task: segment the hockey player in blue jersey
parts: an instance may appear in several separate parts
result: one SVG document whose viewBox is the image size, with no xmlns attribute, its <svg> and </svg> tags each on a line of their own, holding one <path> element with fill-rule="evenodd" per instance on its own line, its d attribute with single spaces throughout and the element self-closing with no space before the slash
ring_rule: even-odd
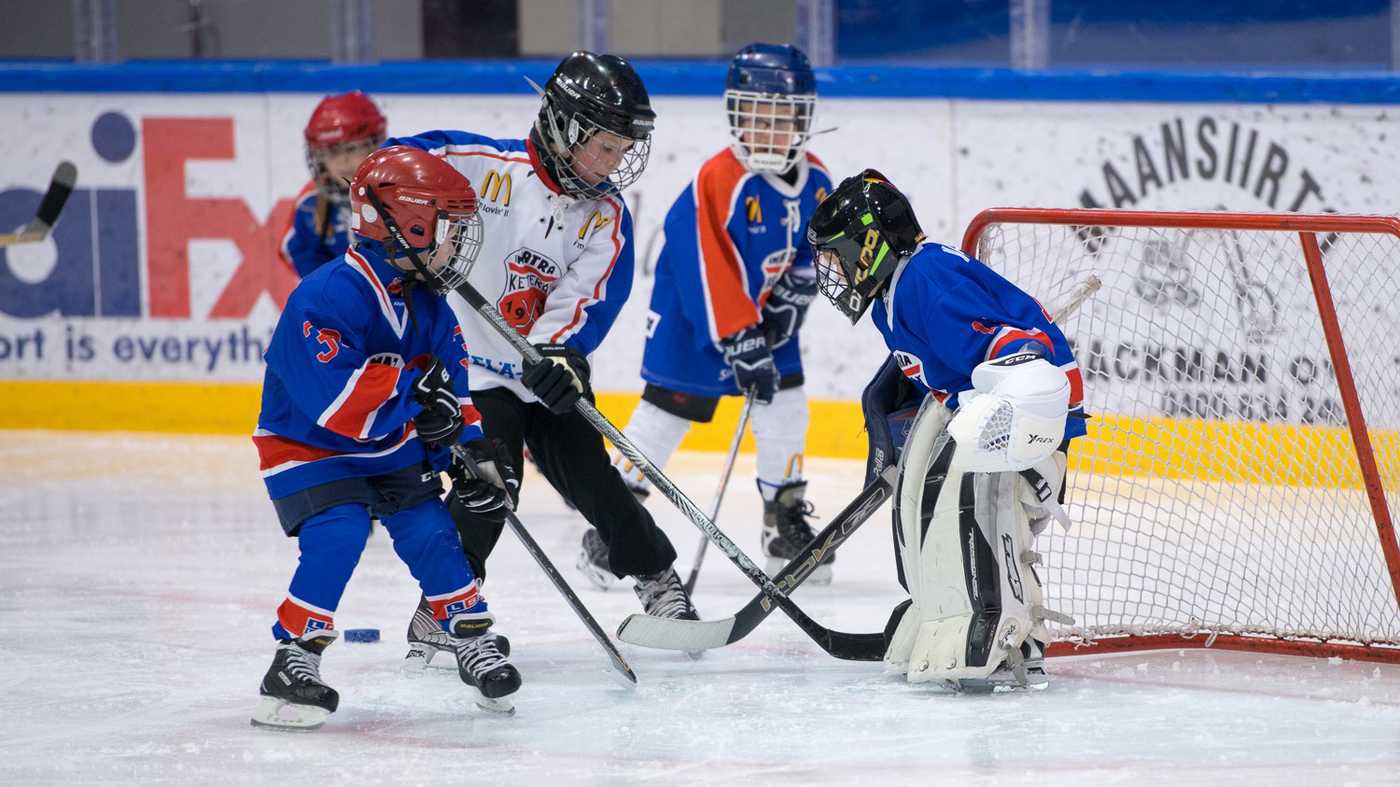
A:
<svg viewBox="0 0 1400 787">
<path fill-rule="evenodd" d="M 359 90 L 325 97 L 315 108 L 303 132 L 308 166 L 312 178 L 295 198 L 293 210 L 279 245 L 279 255 L 302 277 L 329 261 L 339 259 L 350 246 L 348 181 L 366 156 L 381 145 L 385 138 L 387 121 L 371 99 Z"/>
<path fill-rule="evenodd" d="M 450 298 L 470 348 L 473 399 L 480 410 L 485 434 L 499 442 L 512 467 L 520 467 L 526 447 L 543 475 L 600 534 L 616 577 L 633 576 L 634 591 L 648 614 L 693 619 L 697 617 L 674 567 L 674 546 L 612 468 L 600 434 L 573 406 L 580 396 L 592 397 L 588 358 L 606 338 L 631 291 L 634 259 L 633 219 L 620 192 L 639 178 L 647 163 L 654 117 L 644 85 L 632 66 L 620 57 L 577 51 L 562 60 L 544 87 L 537 119 L 525 139 L 497 139 L 461 130 L 436 130 L 388 141 L 418 147 L 437 155 L 479 185 L 486 241 L 468 280 L 547 360 L 529 366 L 490 324 L 457 295 Z M 486 523 L 454 502 L 451 506 L 468 559 L 482 569 L 501 531 L 501 522 Z M 439 638 L 431 627 L 420 627 L 421 613 L 409 627 L 410 656 L 430 658 Z"/>
<path fill-rule="evenodd" d="M 368 538 L 370 516 L 378 518 L 423 591 L 437 624 L 453 637 L 460 678 L 479 691 L 478 704 L 492 710 L 509 710 L 508 696 L 520 687 L 520 675 L 507 660 L 508 644 L 489 630 L 493 620 L 441 497 L 440 470 L 448 470 L 457 502 L 485 518 L 503 520 L 509 499 L 501 476 L 510 474 L 481 432 L 468 383 L 468 357 L 456 318 L 442 294 L 464 279 L 481 246 L 481 224 L 471 183 L 440 159 L 413 147 L 379 149 L 362 162 L 350 186 L 351 227 L 356 244 L 339 259 L 314 270 L 291 294 L 270 342 L 258 426 L 254 436 L 265 483 L 285 533 L 299 541 L 300 561 L 271 629 L 279 645 L 262 685 L 254 725 L 317 728 L 338 706 L 338 694 L 319 678 L 320 656 L 337 635 L 332 616 Z M 458 461 L 450 451 L 462 443 L 473 462 Z"/>
<path fill-rule="evenodd" d="M 1031 541 L 1053 517 L 1069 525 L 1060 507 L 1068 441 L 1085 433 L 1080 373 L 1066 338 L 1040 303 L 980 262 L 953 248 L 926 241 L 907 199 L 881 173 L 869 170 L 842 182 L 817 209 L 808 226 L 820 291 L 855 324 L 868 309 L 891 354 L 863 395 L 872 474 L 895 460 L 900 466 L 893 518 L 901 581 L 911 598 L 896 608 L 888 626 L 887 668 L 906 673 L 911 682 L 931 681 L 971 692 L 1044 687 L 1045 619 L 1065 619 L 1045 608 Z M 900 445 L 891 426 L 911 404 L 918 412 Z"/>
<path fill-rule="evenodd" d="M 753 392 L 752 425 L 757 448 L 757 485 L 765 505 L 761 544 L 771 573 L 779 569 L 812 538 L 802 465 L 808 416 L 798 330 L 817 290 L 805 237 L 807 219 L 832 186 L 830 175 L 817 157 L 807 151 L 816 100 L 815 77 L 805 55 L 793 46 L 756 43 L 743 48 L 732 60 L 726 80 L 725 98 L 732 143 L 704 163 L 664 219 L 665 242 L 657 263 L 641 374 L 647 385 L 624 433 L 654 462 L 664 466 L 692 424 L 710 422 L 721 397 Z M 606 585 L 611 577 L 606 551 L 592 533 L 586 535 L 580 566 L 595 584 Z M 612 460 L 636 494 L 645 495 L 648 486 L 641 472 L 615 450 Z M 810 576 L 814 583 L 830 582 L 830 555 Z"/>
</svg>

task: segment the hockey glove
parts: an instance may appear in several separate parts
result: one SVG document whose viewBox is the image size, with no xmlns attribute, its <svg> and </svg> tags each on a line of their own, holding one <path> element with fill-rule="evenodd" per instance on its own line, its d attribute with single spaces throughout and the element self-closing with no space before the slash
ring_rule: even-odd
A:
<svg viewBox="0 0 1400 787">
<path fill-rule="evenodd" d="M 504 522 L 507 511 L 513 509 L 514 491 L 519 487 L 519 482 L 509 464 L 493 442 L 483 438 L 468 442 L 464 447 L 471 460 L 470 464 L 455 456 L 448 470 L 452 483 L 452 493 L 461 505 L 473 514 L 498 526 Z"/>
<path fill-rule="evenodd" d="M 765 333 L 761 326 L 752 326 L 720 341 L 725 360 L 732 368 L 737 386 L 742 391 L 752 391 L 757 404 L 771 404 L 777 388 L 779 377 Z"/>
<path fill-rule="evenodd" d="M 464 423 L 458 396 L 452 388 L 450 373 L 437 358 L 428 358 L 423 374 L 413 385 L 414 398 L 425 408 L 413 418 L 419 437 L 430 448 L 446 447 L 455 443 L 463 429 Z"/>
<path fill-rule="evenodd" d="M 569 346 L 561 344 L 538 344 L 534 347 L 543 357 L 541 361 L 534 363 L 526 362 L 521 381 L 553 414 L 563 414 L 569 412 L 581 396 L 591 398 L 592 394 L 589 384 L 589 365 L 585 357 Z"/>
<path fill-rule="evenodd" d="M 762 326 L 770 348 L 776 349 L 784 345 L 795 335 L 802 325 L 808 308 L 818 293 L 818 286 L 813 272 L 806 268 L 799 270 L 790 267 L 772 289 L 762 310 Z"/>
</svg>

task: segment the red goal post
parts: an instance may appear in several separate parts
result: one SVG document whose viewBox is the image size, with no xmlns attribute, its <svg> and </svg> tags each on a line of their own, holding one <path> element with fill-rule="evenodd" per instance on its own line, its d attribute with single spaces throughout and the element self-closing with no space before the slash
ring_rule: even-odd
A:
<svg viewBox="0 0 1400 787">
<path fill-rule="evenodd" d="M 979 213 L 966 228 L 962 248 L 1045 303 L 1056 303 L 1090 273 L 1103 279 L 1104 287 L 1061 326 L 1074 346 L 1085 384 L 1090 433 L 1072 446 L 1066 504 L 1077 526 L 1067 534 L 1054 529 L 1043 535 L 1048 605 L 1076 617 L 1074 626 L 1056 626 L 1051 655 L 1120 650 L 1203 647 L 1400 662 L 1400 556 L 1389 497 L 1400 485 L 1400 309 L 1400 218 L 1374 216 L 994 208 Z"/>
</svg>

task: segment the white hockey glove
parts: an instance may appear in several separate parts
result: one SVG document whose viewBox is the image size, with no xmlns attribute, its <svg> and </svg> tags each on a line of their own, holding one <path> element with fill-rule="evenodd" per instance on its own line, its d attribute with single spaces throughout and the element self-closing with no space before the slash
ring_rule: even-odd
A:
<svg viewBox="0 0 1400 787">
<path fill-rule="evenodd" d="M 961 392 L 959 409 L 948 426 L 948 432 L 957 441 L 959 449 L 956 461 L 966 470 L 973 472 L 1022 471 L 1035 465 L 1057 451 L 1063 440 L 1069 400 L 1069 383 L 1063 372 L 1036 354 L 1025 352 L 981 363 L 971 372 L 973 390 Z"/>
</svg>

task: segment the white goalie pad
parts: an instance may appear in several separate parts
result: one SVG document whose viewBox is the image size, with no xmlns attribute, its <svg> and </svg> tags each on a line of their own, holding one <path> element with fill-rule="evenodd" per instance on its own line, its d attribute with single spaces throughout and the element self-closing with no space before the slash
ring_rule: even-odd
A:
<svg viewBox="0 0 1400 787">
<path fill-rule="evenodd" d="M 910 682 L 939 682 L 956 689 L 987 688 L 1003 677 L 1014 675 L 1005 685 L 1044 685 L 1043 667 L 1039 665 L 1042 644 L 1047 638 L 1043 620 L 1063 618 L 1044 609 L 1041 583 L 1032 565 L 1040 559 L 1032 549 L 1030 518 L 1024 501 L 1028 481 L 1015 472 L 974 473 L 963 459 L 966 455 L 948 427 L 948 410 L 930 400 L 919 413 L 901 458 L 895 512 L 899 557 L 913 603 L 896 625 L 885 656 L 886 669 L 906 673 Z M 1022 643 L 1027 641 L 1039 669 L 1028 679 Z"/>
<path fill-rule="evenodd" d="M 1042 462 L 1058 449 L 1064 437 L 1070 390 L 1068 380 L 1063 372 L 1037 355 L 1022 353 L 978 364 L 971 376 L 974 389 L 960 394 L 961 405 L 947 429 L 962 449 L 964 469 L 975 472 L 1021 471 Z"/>
</svg>

